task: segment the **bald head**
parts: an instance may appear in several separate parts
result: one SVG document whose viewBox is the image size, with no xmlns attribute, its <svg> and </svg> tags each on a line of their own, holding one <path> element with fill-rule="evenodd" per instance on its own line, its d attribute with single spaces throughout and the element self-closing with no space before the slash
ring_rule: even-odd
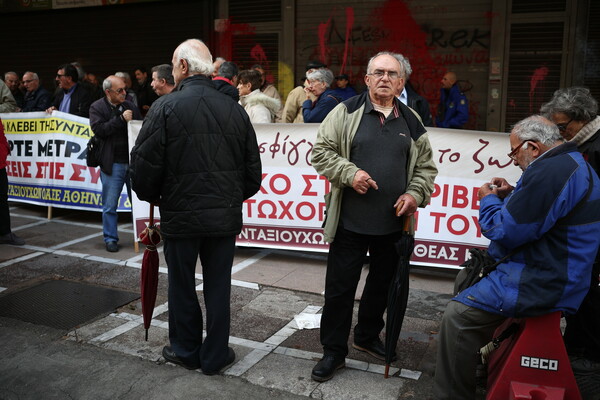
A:
<svg viewBox="0 0 600 400">
<path fill-rule="evenodd" d="M 197 39 L 188 39 L 179 45 L 174 52 L 172 61 L 173 67 L 173 76 L 177 85 L 184 79 L 189 76 L 196 75 L 201 75 L 210 76 L 214 69 L 212 60 L 212 56 L 207 46 L 201 41 Z"/>
<path fill-rule="evenodd" d="M 457 76 L 454 72 L 448 71 L 444 76 L 441 81 L 443 89 L 449 89 L 455 84 L 457 80 Z"/>
<path fill-rule="evenodd" d="M 27 71 L 23 76 L 22 80 L 25 87 L 28 92 L 34 92 L 38 89 L 40 84 L 38 75 L 35 72 Z"/>
</svg>

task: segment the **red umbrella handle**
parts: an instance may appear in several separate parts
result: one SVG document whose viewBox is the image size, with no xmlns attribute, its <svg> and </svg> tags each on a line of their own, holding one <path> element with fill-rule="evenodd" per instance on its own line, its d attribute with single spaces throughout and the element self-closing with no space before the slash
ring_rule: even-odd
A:
<svg viewBox="0 0 600 400">
<path fill-rule="evenodd" d="M 154 203 L 150 203 L 150 207 L 149 222 L 149 226 L 152 226 L 154 223 Z"/>
</svg>

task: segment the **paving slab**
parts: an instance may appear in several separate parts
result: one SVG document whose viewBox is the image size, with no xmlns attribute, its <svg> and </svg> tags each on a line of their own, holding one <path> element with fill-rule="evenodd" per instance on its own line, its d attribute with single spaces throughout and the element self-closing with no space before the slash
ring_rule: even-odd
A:
<svg viewBox="0 0 600 400">
<path fill-rule="evenodd" d="M 249 310 L 268 316 L 277 318 L 290 319 L 297 315 L 310 304 L 300 297 L 289 291 L 267 289 L 262 292 L 245 306 L 242 308 L 245 310 Z"/>
<path fill-rule="evenodd" d="M 395 400 L 399 398 L 400 391 L 404 384 L 404 379 L 393 377 L 386 379 L 381 375 L 348 368 L 344 368 L 339 371 L 332 380 L 320 384 L 311 394 L 311 398 L 327 400 L 339 399 L 352 400 Z"/>
<path fill-rule="evenodd" d="M 245 379 L 254 384 L 269 388 L 273 388 L 299 395 L 308 396 L 319 386 L 319 383 L 312 380 L 310 376 L 314 363 L 310 361 L 296 358 L 292 358 L 277 354 L 270 354 L 244 375 Z"/>
</svg>

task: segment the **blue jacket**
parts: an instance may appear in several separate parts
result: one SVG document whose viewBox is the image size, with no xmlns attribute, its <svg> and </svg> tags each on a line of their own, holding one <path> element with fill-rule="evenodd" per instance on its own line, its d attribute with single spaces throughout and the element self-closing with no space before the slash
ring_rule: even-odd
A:
<svg viewBox="0 0 600 400">
<path fill-rule="evenodd" d="M 322 122 L 330 111 L 340 103 L 340 99 L 335 94 L 333 90 L 327 89 L 321 94 L 313 104 L 311 100 L 305 100 L 302 106 L 303 118 L 305 123 L 318 122 Z"/>
<path fill-rule="evenodd" d="M 488 195 L 481 200 L 479 221 L 483 235 L 492 241 L 487 252 L 497 260 L 521 245 L 528 244 L 525 248 L 511 256 L 480 282 L 460 293 L 455 299 L 467 305 L 507 317 L 525 317 L 541 315 L 558 310 L 571 314 L 575 312 L 589 289 L 592 265 L 600 242 L 600 181 L 596 173 L 590 170 L 574 143 L 566 143 L 549 150 L 537 159 L 524 171 L 512 194 L 503 200 L 495 195 Z M 571 210 L 586 196 L 589 188 L 590 171 L 593 178 L 593 187 L 589 198 L 570 215 Z"/>
<path fill-rule="evenodd" d="M 344 101 L 348 99 L 357 95 L 357 93 L 355 89 L 349 86 L 345 87 L 347 88 L 341 89 L 343 88 L 338 88 L 333 90 L 333 95 L 336 96 L 342 100 L 340 101 Z"/>
<path fill-rule="evenodd" d="M 465 96 L 460 90 L 457 84 L 455 84 L 450 88 L 449 92 L 442 88 L 441 91 L 440 104 L 438 108 L 436 119 L 436 126 L 443 128 L 462 128 L 464 124 L 468 121 L 469 116 L 468 101 Z"/>
</svg>

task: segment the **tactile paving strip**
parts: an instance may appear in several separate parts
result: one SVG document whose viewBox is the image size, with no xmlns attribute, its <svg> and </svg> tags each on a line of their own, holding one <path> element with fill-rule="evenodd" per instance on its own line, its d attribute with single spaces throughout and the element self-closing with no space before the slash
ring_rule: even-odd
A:
<svg viewBox="0 0 600 400">
<path fill-rule="evenodd" d="M 77 282 L 62 280 L 50 280 L 17 292 L 0 295 L 0 316 L 17 319 L 39 325 L 43 325 L 55 328 L 68 330 L 76 327 L 99 316 L 109 314 L 119 307 L 139 298 L 140 294 Z"/>
</svg>

